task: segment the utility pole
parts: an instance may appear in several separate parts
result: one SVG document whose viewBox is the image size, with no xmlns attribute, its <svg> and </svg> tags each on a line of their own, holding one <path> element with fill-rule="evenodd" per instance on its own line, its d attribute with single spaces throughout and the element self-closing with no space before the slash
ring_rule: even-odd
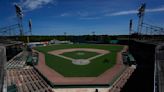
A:
<svg viewBox="0 0 164 92">
<path fill-rule="evenodd" d="M 95 41 L 95 32 L 93 30 L 92 35 L 93 39 L 92 37 L 93 41 Z"/>
<path fill-rule="evenodd" d="M 129 28 L 129 35 L 131 35 L 133 31 L 133 21 L 134 20 L 130 19 Z"/>
<path fill-rule="evenodd" d="M 133 29 L 133 21 L 134 20 L 130 19 L 129 28 L 129 40 L 128 45 L 129 43 L 129 49 L 130 47 L 131 36 Z"/>
<path fill-rule="evenodd" d="M 29 23 L 29 30 L 31 37 L 32 35 L 32 20 L 30 18 Z M 30 41 L 30 39 L 28 35 L 27 36 L 27 43 L 31 42 Z"/>
<path fill-rule="evenodd" d="M 32 34 L 32 21 L 33 20 L 29 19 L 29 30 L 31 36 Z"/>
<path fill-rule="evenodd" d="M 67 35 L 66 31 L 65 33 L 64 31 L 65 40 L 68 38 L 66 37 Z"/>
</svg>

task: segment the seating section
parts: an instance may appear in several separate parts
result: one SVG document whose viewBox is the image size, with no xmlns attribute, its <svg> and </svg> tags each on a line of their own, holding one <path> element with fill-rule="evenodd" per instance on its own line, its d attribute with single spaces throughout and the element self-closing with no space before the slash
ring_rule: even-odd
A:
<svg viewBox="0 0 164 92">
<path fill-rule="evenodd" d="M 135 65 L 130 66 L 132 67 L 128 67 L 125 71 L 115 83 L 114 83 L 109 91 L 110 92 L 120 92 L 121 91 L 121 87 L 122 89 L 123 87 L 131 75 L 134 71 L 136 67 L 135 66 Z"/>
<path fill-rule="evenodd" d="M 9 86 L 13 84 L 16 84 L 18 91 L 19 92 L 52 92 L 51 88 L 43 79 L 33 68 L 29 68 L 31 69 L 8 69 L 7 72 L 7 77 L 6 75 L 7 82 L 7 86 Z"/>
<path fill-rule="evenodd" d="M 28 53 L 26 52 L 22 52 L 20 53 L 16 56 L 7 62 L 6 67 L 8 69 L 21 68 L 23 68 L 25 65 Z"/>
<path fill-rule="evenodd" d="M 12 85 L 16 85 L 17 91 L 18 92 L 53 92 L 52 89 L 47 83 L 39 74 L 32 66 L 25 65 L 28 54 L 27 52 L 22 52 L 20 53 L 8 62 L 7 61 L 6 68 L 6 74 L 4 80 L 4 81 L 6 88 L 12 86 Z M 8 92 L 10 91 L 8 90 L 7 90 Z"/>
</svg>

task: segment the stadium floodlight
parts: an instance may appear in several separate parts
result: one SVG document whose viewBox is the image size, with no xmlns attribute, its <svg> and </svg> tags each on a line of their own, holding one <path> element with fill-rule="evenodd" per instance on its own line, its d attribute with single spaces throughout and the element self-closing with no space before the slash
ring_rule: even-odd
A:
<svg viewBox="0 0 164 92">
<path fill-rule="evenodd" d="M 20 30 L 20 34 L 22 37 L 23 33 L 23 25 L 22 20 L 23 16 L 22 9 L 18 4 L 16 4 L 14 5 L 16 10 L 16 14 L 18 18 L 18 25 Z"/>
<path fill-rule="evenodd" d="M 24 17 L 23 16 L 22 9 L 18 4 L 13 5 L 15 6 L 17 16 L 20 18 Z"/>
<path fill-rule="evenodd" d="M 142 4 L 140 8 L 138 10 L 138 14 L 137 14 L 139 18 L 138 25 L 138 34 L 140 34 L 141 36 L 142 27 L 144 16 L 146 6 L 145 2 L 144 4 Z"/>
<path fill-rule="evenodd" d="M 139 17 L 143 16 L 145 11 L 146 6 L 145 2 L 144 4 L 142 4 L 140 8 L 138 10 L 138 15 Z"/>
</svg>

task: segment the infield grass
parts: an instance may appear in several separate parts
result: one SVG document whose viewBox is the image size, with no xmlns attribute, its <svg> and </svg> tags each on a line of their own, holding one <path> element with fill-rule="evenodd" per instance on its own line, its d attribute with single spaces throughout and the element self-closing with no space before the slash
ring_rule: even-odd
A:
<svg viewBox="0 0 164 92">
<path fill-rule="evenodd" d="M 66 52 L 62 54 L 59 55 L 61 55 L 75 59 L 87 59 L 94 56 L 98 55 L 99 54 L 95 52 L 83 51 L 74 51 L 70 52 Z"/>
</svg>

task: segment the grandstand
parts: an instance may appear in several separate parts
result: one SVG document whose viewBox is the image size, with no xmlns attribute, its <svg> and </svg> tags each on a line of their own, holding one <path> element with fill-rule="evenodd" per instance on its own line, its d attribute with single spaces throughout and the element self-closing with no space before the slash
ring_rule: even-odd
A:
<svg viewBox="0 0 164 92">
<path fill-rule="evenodd" d="M 39 92 L 37 91 L 42 92 L 52 92 L 51 88 L 46 82 L 32 66 L 27 66 L 26 64 L 26 60 L 28 56 L 28 52 L 24 51 L 22 52 L 21 52 L 14 57 L 6 63 L 5 70 L 6 68 L 6 74 L 4 78 L 4 92 L 9 92 L 13 90 L 16 90 L 13 92 Z"/>
<path fill-rule="evenodd" d="M 5 78 L 7 82 L 7 86 L 11 86 L 12 84 L 16 84 L 16 85 L 18 92 L 39 92 L 37 91 L 42 92 L 52 92 L 51 88 L 43 79 L 33 68 L 29 68 L 27 69 L 9 69 L 7 70 L 7 74 Z"/>
<path fill-rule="evenodd" d="M 47 83 L 32 66 L 30 66 L 26 65 L 26 61 L 29 54 L 30 53 L 24 50 L 23 49 L 22 42 L 14 41 L 7 41 L 1 40 L 0 45 L 0 64 L 0 90 L 1 88 L 0 92 L 36 92 L 52 92 L 52 90 L 51 88 Z"/>
<path fill-rule="evenodd" d="M 22 52 L 21 52 L 16 56 L 10 60 L 6 63 L 6 67 L 7 69 L 18 68 L 23 68 L 25 66 L 26 60 L 28 53 L 29 52 L 24 51 Z"/>
</svg>

